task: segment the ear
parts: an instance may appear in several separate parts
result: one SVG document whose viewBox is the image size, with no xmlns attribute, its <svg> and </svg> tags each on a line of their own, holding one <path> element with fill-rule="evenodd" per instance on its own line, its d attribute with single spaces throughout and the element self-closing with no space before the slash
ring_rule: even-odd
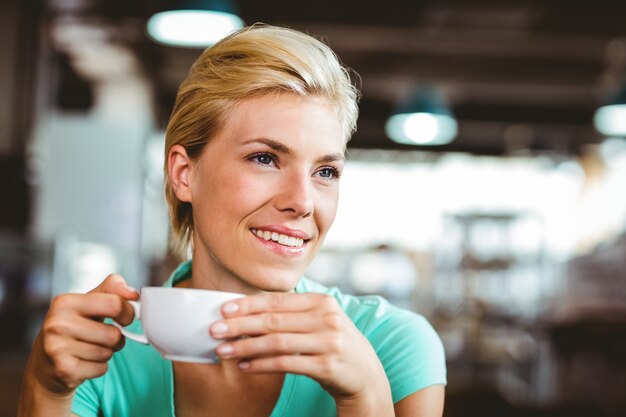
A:
<svg viewBox="0 0 626 417">
<path fill-rule="evenodd" d="M 192 162 L 183 146 L 179 145 L 173 145 L 168 152 L 168 169 L 170 184 L 175 194 L 180 201 L 185 202 L 191 202 L 192 195 L 191 191 L 190 174 Z"/>
</svg>

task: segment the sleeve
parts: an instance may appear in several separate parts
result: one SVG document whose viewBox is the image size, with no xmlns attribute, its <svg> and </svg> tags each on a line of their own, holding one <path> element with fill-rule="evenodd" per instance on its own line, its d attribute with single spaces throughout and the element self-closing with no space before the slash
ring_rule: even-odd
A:
<svg viewBox="0 0 626 417">
<path fill-rule="evenodd" d="M 99 417 L 100 401 L 100 391 L 99 387 L 101 380 L 101 378 L 84 381 L 77 389 L 72 404 L 72 413 L 82 417 Z"/>
<path fill-rule="evenodd" d="M 367 336 L 374 348 L 385 370 L 391 387 L 393 400 L 396 403 L 410 394 L 432 385 L 441 384 L 446 385 L 446 369 L 444 349 L 440 339 L 435 330 L 423 316 L 407 311 L 399 310 L 383 321 Z"/>
</svg>

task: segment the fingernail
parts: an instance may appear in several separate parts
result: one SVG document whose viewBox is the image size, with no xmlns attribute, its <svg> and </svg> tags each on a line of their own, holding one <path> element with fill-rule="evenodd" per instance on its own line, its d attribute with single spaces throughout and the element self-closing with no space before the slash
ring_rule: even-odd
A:
<svg viewBox="0 0 626 417">
<path fill-rule="evenodd" d="M 223 322 L 218 322 L 211 327 L 211 330 L 213 334 L 221 334 L 225 333 L 228 329 L 228 326 Z"/>
<path fill-rule="evenodd" d="M 238 367 L 243 370 L 246 370 L 250 368 L 250 363 L 246 361 L 242 361 L 238 363 Z"/>
<path fill-rule="evenodd" d="M 239 306 L 235 303 L 228 303 L 223 306 L 223 310 L 225 313 L 229 313 L 229 314 L 237 312 L 239 310 Z"/>
<path fill-rule="evenodd" d="M 227 356 L 233 353 L 233 349 L 232 345 L 228 344 L 223 344 L 216 349 L 218 354 L 221 356 Z"/>
</svg>

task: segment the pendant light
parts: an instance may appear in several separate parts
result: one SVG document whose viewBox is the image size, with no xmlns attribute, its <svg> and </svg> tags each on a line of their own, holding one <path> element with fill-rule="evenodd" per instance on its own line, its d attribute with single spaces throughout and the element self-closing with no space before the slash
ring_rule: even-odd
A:
<svg viewBox="0 0 626 417">
<path fill-rule="evenodd" d="M 427 85 L 420 85 L 414 89 L 407 99 L 400 103 L 395 112 L 388 120 L 385 126 L 385 130 L 388 137 L 395 142 L 403 144 L 429 146 L 449 144 L 458 134 L 458 125 L 453 115 L 449 109 L 441 92 L 433 86 Z"/>
<path fill-rule="evenodd" d="M 604 135 L 609 136 L 613 136 L 626 137 L 626 83 L 622 83 L 620 87 L 609 99 L 606 104 L 597 109 L 594 116 L 594 125 L 597 130 Z"/>
<path fill-rule="evenodd" d="M 178 0 L 177 6 L 157 13 L 151 16 L 147 24 L 147 31 L 150 38 L 159 43 L 178 47 L 203 48 L 210 46 L 234 31 L 244 27 L 244 21 L 236 15 L 233 2 L 225 0 Z"/>
</svg>

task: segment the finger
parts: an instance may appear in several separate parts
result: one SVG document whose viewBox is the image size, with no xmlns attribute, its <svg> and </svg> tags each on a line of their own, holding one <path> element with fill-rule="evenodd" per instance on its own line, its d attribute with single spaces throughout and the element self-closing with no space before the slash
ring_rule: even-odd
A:
<svg viewBox="0 0 626 417">
<path fill-rule="evenodd" d="M 111 324 L 100 323 L 88 320 L 84 320 L 81 324 L 80 329 L 78 327 L 73 330 L 71 336 L 77 340 L 92 344 L 103 346 L 117 351 L 123 347 L 125 339 L 120 330 Z"/>
<path fill-rule="evenodd" d="M 44 333 L 46 337 L 51 340 L 56 337 L 67 338 L 114 349 L 119 347 L 123 337 L 119 329 L 111 325 L 95 321 L 82 317 L 74 317 L 71 320 L 63 317 L 52 317 L 44 323 Z"/>
<path fill-rule="evenodd" d="M 241 370 L 247 373 L 290 373 L 304 375 L 308 376 L 320 382 L 331 380 L 333 375 L 337 375 L 340 365 L 338 361 L 321 356 L 297 355 L 283 355 L 279 356 L 241 360 L 238 365 Z"/>
<path fill-rule="evenodd" d="M 114 350 L 106 347 L 83 342 L 79 341 L 73 341 L 69 348 L 73 353 L 73 355 L 80 359 L 85 361 L 98 362 L 107 362 L 113 356 Z"/>
<path fill-rule="evenodd" d="M 222 344 L 216 350 L 219 356 L 223 358 L 244 358 L 264 356 L 272 356 L 286 354 L 316 354 L 325 353 L 335 348 L 327 343 L 326 339 L 316 334 L 288 334 L 282 333 L 250 338 L 246 338 Z"/>
<path fill-rule="evenodd" d="M 89 316 L 93 317 L 110 318 L 124 326 L 129 325 L 134 320 L 135 312 L 133 308 L 129 302 L 119 295 L 103 293 L 88 294 L 81 299 L 77 306 L 77 311 L 83 316 Z"/>
<path fill-rule="evenodd" d="M 327 295 L 314 293 L 305 293 L 301 294 L 291 293 L 264 293 L 229 301 L 222 306 L 222 314 L 226 317 L 232 317 L 271 311 L 277 312 L 281 311 L 285 312 L 290 311 L 294 312 L 311 310 L 315 308 L 337 308 L 337 301 L 332 297 Z"/>
<path fill-rule="evenodd" d="M 121 324 L 126 325 L 130 324 L 134 318 L 134 310 L 130 304 L 122 297 L 114 294 L 93 292 L 86 294 L 65 294 L 57 297 L 52 301 L 51 310 L 54 314 L 65 315 L 71 312 L 75 312 L 82 316 L 101 320 L 105 318 L 111 318 Z"/>
<path fill-rule="evenodd" d="M 73 389 L 80 385 L 83 381 L 101 376 L 105 374 L 108 368 L 108 363 L 104 362 L 86 361 L 70 355 L 66 355 L 58 358 L 54 361 L 54 378 L 60 381 L 68 388 Z"/>
<path fill-rule="evenodd" d="M 115 294 L 127 299 L 135 300 L 139 298 L 139 294 L 138 291 L 128 285 L 126 281 L 121 275 L 117 274 L 111 274 L 106 277 L 102 283 L 88 293 L 100 293 Z"/>
<path fill-rule="evenodd" d="M 284 333 L 309 333 L 320 329 L 324 327 L 324 320 L 320 320 L 318 316 L 313 314 L 296 312 L 297 313 L 270 313 L 250 315 L 222 320 L 213 324 L 210 329 L 211 335 L 216 338 L 232 338 L 244 335 L 254 336 L 263 334 L 283 332 Z"/>
<path fill-rule="evenodd" d="M 103 375 L 107 372 L 108 368 L 108 362 L 86 361 L 81 361 L 78 370 L 77 368 L 79 380 L 83 380 L 92 379 Z"/>
</svg>

